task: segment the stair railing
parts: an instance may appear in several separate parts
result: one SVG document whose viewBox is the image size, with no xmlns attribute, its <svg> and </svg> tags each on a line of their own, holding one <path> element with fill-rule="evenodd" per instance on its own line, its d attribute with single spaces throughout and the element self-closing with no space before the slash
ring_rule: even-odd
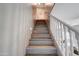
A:
<svg viewBox="0 0 79 59">
<path fill-rule="evenodd" d="M 50 16 L 50 29 L 54 38 L 56 42 L 59 47 L 60 51 L 61 51 L 62 55 L 67 56 L 75 56 L 79 55 L 79 32 L 75 29 L 62 21 L 51 15 Z"/>
</svg>

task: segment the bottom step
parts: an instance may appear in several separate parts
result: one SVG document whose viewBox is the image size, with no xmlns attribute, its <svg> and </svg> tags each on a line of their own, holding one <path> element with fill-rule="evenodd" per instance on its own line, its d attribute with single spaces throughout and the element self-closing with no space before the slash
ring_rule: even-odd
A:
<svg viewBox="0 0 79 59">
<path fill-rule="evenodd" d="M 56 54 L 56 47 L 52 46 L 29 46 L 26 51 L 26 52 L 29 56 L 30 54 L 33 55 L 37 54 L 42 55 L 48 55 L 52 54 L 50 55 Z"/>
<path fill-rule="evenodd" d="M 59 56 L 56 54 L 27 54 L 24 56 Z"/>
</svg>

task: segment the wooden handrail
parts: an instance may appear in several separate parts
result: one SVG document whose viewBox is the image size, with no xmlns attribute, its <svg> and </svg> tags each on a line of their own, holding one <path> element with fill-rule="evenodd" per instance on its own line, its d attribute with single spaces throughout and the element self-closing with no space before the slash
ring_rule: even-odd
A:
<svg viewBox="0 0 79 59">
<path fill-rule="evenodd" d="M 53 9 L 55 5 L 55 2 L 54 4 L 49 12 L 49 15 Z"/>
</svg>

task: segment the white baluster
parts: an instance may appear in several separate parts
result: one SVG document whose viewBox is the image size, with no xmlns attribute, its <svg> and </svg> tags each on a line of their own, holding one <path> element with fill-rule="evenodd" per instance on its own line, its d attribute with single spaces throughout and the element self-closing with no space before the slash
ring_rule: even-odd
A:
<svg viewBox="0 0 79 59">
<path fill-rule="evenodd" d="M 72 46 L 73 42 L 72 41 L 74 37 L 73 38 L 73 34 L 72 30 L 69 30 L 70 38 L 70 54 L 72 57 L 73 53 L 73 44 Z"/>
</svg>

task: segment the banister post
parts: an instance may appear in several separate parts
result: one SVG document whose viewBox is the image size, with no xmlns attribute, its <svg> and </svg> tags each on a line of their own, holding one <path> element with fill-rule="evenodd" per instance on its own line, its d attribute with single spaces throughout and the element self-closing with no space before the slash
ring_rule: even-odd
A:
<svg viewBox="0 0 79 59">
<path fill-rule="evenodd" d="M 79 35 L 75 33 L 75 36 L 77 40 L 78 48 L 78 56 L 79 54 Z"/>
<path fill-rule="evenodd" d="M 64 50 L 65 48 L 65 54 L 67 57 L 67 37 L 66 36 L 67 30 L 66 26 L 63 26 L 64 30 L 64 38 L 63 43 L 65 46 Z"/>
<path fill-rule="evenodd" d="M 72 40 L 74 39 L 72 30 L 69 29 L 70 41 L 70 55 L 73 56 L 73 44 Z"/>
</svg>

